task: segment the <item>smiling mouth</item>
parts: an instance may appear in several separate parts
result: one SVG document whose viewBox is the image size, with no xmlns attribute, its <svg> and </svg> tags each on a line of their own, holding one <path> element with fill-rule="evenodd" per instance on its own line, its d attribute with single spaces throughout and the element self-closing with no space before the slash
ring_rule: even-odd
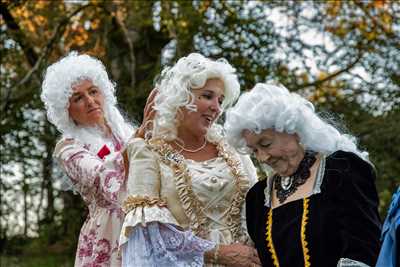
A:
<svg viewBox="0 0 400 267">
<path fill-rule="evenodd" d="M 213 122 L 214 118 L 211 116 L 207 115 L 203 115 L 203 116 L 206 120 L 207 122 L 211 124 Z"/>
<path fill-rule="evenodd" d="M 91 113 L 95 111 L 100 111 L 100 108 L 95 108 L 90 110 L 89 109 L 88 113 Z"/>
</svg>

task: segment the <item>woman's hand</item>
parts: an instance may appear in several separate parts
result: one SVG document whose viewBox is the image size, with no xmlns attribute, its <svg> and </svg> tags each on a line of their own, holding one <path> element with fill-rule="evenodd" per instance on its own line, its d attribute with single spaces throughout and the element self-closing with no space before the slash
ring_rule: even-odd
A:
<svg viewBox="0 0 400 267">
<path fill-rule="evenodd" d="M 237 267 L 255 267 L 262 266 L 257 252 L 255 248 L 245 245 L 238 243 L 227 245 L 219 245 L 218 258 L 218 263 L 228 266 Z"/>
<path fill-rule="evenodd" d="M 152 129 L 152 122 L 154 118 L 155 114 L 155 110 L 153 109 L 154 105 L 154 99 L 157 94 L 157 89 L 153 89 L 150 93 L 147 99 L 146 104 L 144 110 L 143 120 L 141 125 L 137 130 L 135 134 L 135 137 L 141 138 L 145 138 L 146 132 L 147 132 Z"/>
<path fill-rule="evenodd" d="M 124 151 L 122 153 L 124 164 L 125 175 L 126 179 L 128 177 L 129 169 L 129 161 L 127 151 L 125 148 Z"/>
</svg>

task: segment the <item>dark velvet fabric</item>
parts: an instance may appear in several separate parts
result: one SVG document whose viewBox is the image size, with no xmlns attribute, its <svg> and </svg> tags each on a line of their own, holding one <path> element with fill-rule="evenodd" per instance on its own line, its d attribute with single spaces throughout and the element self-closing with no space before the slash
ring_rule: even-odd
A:
<svg viewBox="0 0 400 267">
<path fill-rule="evenodd" d="M 381 224 L 378 212 L 378 197 L 375 185 L 375 172 L 371 165 L 362 160 L 356 154 L 338 151 L 326 158 L 325 171 L 321 188 L 321 193 L 315 194 L 309 197 L 309 211 L 305 234 L 308 245 L 311 266 L 325 267 L 336 266 L 340 258 L 347 258 L 359 261 L 374 267 L 379 252 Z M 304 199 L 300 199 L 285 204 L 272 210 L 272 240 L 281 267 L 291 267 L 304 266 L 304 260 L 300 232 Z M 267 246 L 266 237 L 266 221 L 269 208 L 264 205 L 264 190 L 266 186 L 266 180 L 257 183 L 251 188 L 246 197 L 246 215 L 248 231 L 258 251 L 263 266 L 273 266 L 272 258 Z"/>
</svg>

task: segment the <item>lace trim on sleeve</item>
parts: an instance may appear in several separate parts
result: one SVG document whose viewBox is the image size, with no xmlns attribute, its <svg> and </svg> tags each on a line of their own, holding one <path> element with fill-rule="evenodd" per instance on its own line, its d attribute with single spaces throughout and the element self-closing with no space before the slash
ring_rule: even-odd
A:
<svg viewBox="0 0 400 267">
<path fill-rule="evenodd" d="M 181 231 L 172 225 L 153 222 L 144 227 L 139 225 L 135 228 L 130 236 L 127 245 L 123 247 L 122 256 L 122 267 L 135 266 L 174 266 L 181 267 L 188 266 L 199 267 L 204 265 L 204 252 L 213 249 L 216 243 L 196 237 L 191 231 Z"/>
<path fill-rule="evenodd" d="M 354 260 L 347 258 L 340 258 L 340 260 L 338 262 L 337 267 L 370 267 L 370 266 L 362 262 Z"/>
<path fill-rule="evenodd" d="M 138 207 L 153 206 L 163 207 L 167 207 L 167 204 L 165 200 L 160 198 L 145 196 L 128 196 L 124 202 L 123 205 L 123 211 L 126 213 Z"/>
<path fill-rule="evenodd" d="M 120 238 L 120 245 L 121 245 L 127 242 L 130 235 L 134 228 L 138 225 L 145 226 L 150 223 L 157 222 L 179 226 L 179 224 L 173 216 L 171 212 L 165 207 L 159 207 L 155 205 L 153 206 L 149 206 L 143 207 L 139 206 L 129 211 L 126 215 L 121 229 Z"/>
</svg>

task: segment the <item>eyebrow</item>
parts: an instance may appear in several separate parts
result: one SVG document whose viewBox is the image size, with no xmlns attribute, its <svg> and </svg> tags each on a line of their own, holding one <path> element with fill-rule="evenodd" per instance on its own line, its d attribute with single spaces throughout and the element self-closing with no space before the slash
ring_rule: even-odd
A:
<svg viewBox="0 0 400 267">
<path fill-rule="evenodd" d="M 98 87 L 94 85 L 93 85 L 86 90 L 88 91 L 94 88 L 97 89 L 98 89 Z M 70 96 L 76 96 L 81 94 L 81 92 L 75 92 Z"/>
<path fill-rule="evenodd" d="M 210 90 L 206 89 L 203 91 L 208 92 L 212 94 L 216 94 L 215 91 Z M 225 95 L 223 94 L 221 94 L 220 97 L 225 98 Z"/>
</svg>

